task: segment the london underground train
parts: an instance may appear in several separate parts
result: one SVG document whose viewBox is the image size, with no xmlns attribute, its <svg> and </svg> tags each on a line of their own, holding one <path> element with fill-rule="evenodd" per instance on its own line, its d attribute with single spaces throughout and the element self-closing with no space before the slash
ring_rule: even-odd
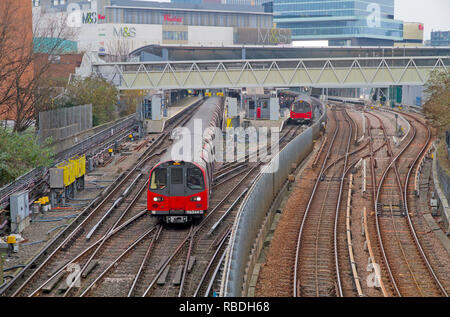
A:
<svg viewBox="0 0 450 317">
<path fill-rule="evenodd" d="M 290 117 L 291 121 L 301 123 L 311 123 L 313 118 L 313 113 L 312 115 L 313 107 L 313 103 L 311 97 L 304 95 L 298 95 L 291 104 L 290 109 Z"/>
<path fill-rule="evenodd" d="M 181 159 L 174 156 L 174 147 L 179 147 L 179 143 L 174 143 L 150 172 L 150 177 L 147 198 L 147 209 L 151 215 L 159 218 L 166 223 L 185 223 L 203 217 L 209 208 L 209 204 L 213 174 L 215 149 L 214 144 L 215 134 L 209 130 L 205 132 L 207 128 L 220 127 L 223 113 L 223 100 L 218 97 L 208 98 L 199 108 L 193 116 L 184 126 L 192 137 L 191 144 L 186 151 L 191 152 L 188 156 L 183 155 Z M 193 126 L 202 122 L 201 136 L 197 129 Z M 194 145 L 194 138 L 200 141 L 200 147 L 196 149 Z"/>
</svg>

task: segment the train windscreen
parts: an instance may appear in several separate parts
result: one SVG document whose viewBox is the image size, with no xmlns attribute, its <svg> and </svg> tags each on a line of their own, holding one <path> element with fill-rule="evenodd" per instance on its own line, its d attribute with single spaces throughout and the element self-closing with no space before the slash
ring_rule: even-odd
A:
<svg viewBox="0 0 450 317">
<path fill-rule="evenodd" d="M 167 185 L 167 169 L 165 168 L 157 168 L 152 172 L 150 184 L 150 189 L 155 190 L 164 189 Z"/>
<path fill-rule="evenodd" d="M 204 188 L 204 184 L 203 175 L 200 169 L 195 167 L 196 168 L 188 168 L 187 171 L 187 185 L 190 189 L 195 190 L 203 190 Z"/>
<path fill-rule="evenodd" d="M 171 168 L 171 184 L 183 184 L 183 168 Z"/>
<path fill-rule="evenodd" d="M 297 101 L 292 104 L 291 111 L 298 113 L 304 113 L 309 112 L 311 111 L 310 104 L 307 102 L 300 100 L 301 101 Z"/>
</svg>

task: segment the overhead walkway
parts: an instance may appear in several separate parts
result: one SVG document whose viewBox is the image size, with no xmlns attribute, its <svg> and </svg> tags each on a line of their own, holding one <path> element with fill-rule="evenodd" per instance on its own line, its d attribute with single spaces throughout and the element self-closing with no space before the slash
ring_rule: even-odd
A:
<svg viewBox="0 0 450 317">
<path fill-rule="evenodd" d="M 450 56 L 387 57 L 364 57 L 273 59 L 241 60 L 223 60 L 140 62 L 110 63 L 93 64 L 93 72 L 114 83 L 120 90 L 141 89 L 190 89 L 263 87 L 267 88 L 278 87 L 295 87 L 302 86 L 322 88 L 333 87 L 384 87 L 392 85 L 425 85 L 432 71 L 438 69 L 446 71 L 450 71 Z"/>
</svg>

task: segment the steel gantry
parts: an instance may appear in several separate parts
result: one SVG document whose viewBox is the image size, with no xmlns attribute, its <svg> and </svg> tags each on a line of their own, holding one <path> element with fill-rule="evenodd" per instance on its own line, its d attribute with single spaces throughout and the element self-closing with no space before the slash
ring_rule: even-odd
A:
<svg viewBox="0 0 450 317">
<path fill-rule="evenodd" d="M 316 59 L 272 59 L 259 60 L 191 61 L 135 62 L 102 63 L 92 64 L 93 72 L 114 83 L 120 90 L 143 89 L 188 89 L 263 87 L 291 87 L 295 86 L 322 87 L 384 87 L 392 85 L 424 85 L 433 70 L 438 69 L 446 71 L 450 71 L 450 56 L 420 56 L 418 57 L 371 57 Z"/>
</svg>

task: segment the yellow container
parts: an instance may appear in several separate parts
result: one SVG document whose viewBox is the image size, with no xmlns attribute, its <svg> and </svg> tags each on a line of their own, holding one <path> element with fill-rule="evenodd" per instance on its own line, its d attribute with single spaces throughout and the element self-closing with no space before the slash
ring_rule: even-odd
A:
<svg viewBox="0 0 450 317">
<path fill-rule="evenodd" d="M 85 175 L 86 173 L 86 156 L 84 155 L 79 158 L 80 177 Z"/>
<path fill-rule="evenodd" d="M 63 174 L 64 184 L 66 187 L 72 184 L 75 180 L 75 172 L 72 164 L 73 163 L 64 161 L 64 162 L 61 163 L 56 167 L 63 170 Z"/>
<path fill-rule="evenodd" d="M 71 184 L 76 180 L 76 176 L 77 172 L 76 170 L 77 166 L 72 162 L 69 162 L 68 165 L 69 165 L 70 177 L 70 184 Z"/>
<path fill-rule="evenodd" d="M 72 157 L 69 161 L 73 166 L 74 172 L 74 176 L 75 178 L 79 178 L 85 175 L 86 171 L 86 159 L 85 155 L 84 155 L 80 157 L 78 156 Z"/>
<path fill-rule="evenodd" d="M 80 176 L 79 162 L 79 158 L 78 157 L 74 157 L 68 160 L 72 164 L 74 176 L 75 178 L 79 178 Z"/>
</svg>

